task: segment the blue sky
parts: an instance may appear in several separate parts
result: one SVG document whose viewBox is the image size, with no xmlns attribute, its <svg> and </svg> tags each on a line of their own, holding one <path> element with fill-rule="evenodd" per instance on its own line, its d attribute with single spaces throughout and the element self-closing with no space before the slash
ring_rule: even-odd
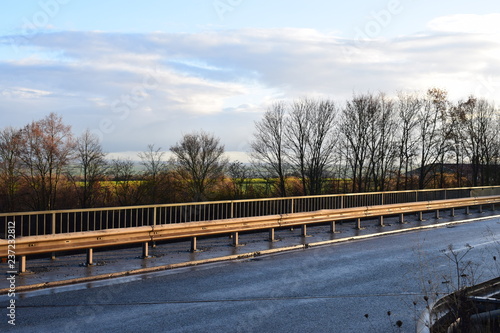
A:
<svg viewBox="0 0 500 333">
<path fill-rule="evenodd" d="M 87 127 L 100 136 L 104 149 L 115 156 L 131 156 L 153 144 L 166 150 L 186 133 L 201 129 L 219 136 L 232 157 L 244 160 L 246 151 L 254 129 L 254 124 L 273 100 L 299 98 L 304 96 L 332 98 L 341 104 L 355 92 L 384 92 L 390 95 L 400 90 L 423 91 L 433 86 L 447 89 L 452 99 L 464 98 L 473 93 L 499 103 L 500 45 L 500 3 L 495 1 L 359 0 L 345 2 L 321 0 L 297 1 L 274 0 L 118 1 L 39 0 L 35 1 L 3 1 L 0 13 L 0 126 L 20 127 L 51 112 L 58 112 L 78 136 Z"/>
</svg>

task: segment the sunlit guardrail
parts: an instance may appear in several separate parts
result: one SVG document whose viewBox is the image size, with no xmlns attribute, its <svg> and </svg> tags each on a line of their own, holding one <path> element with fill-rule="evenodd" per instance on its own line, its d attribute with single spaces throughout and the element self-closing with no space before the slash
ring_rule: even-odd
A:
<svg viewBox="0 0 500 333">
<path fill-rule="evenodd" d="M 435 211 L 437 217 L 440 210 L 452 209 L 452 216 L 455 208 L 465 207 L 467 213 L 472 206 L 479 206 L 481 212 L 484 205 L 492 205 L 492 210 L 500 201 L 500 196 L 489 196 L 465 198 L 369 206 L 338 209 L 327 209 L 310 212 L 306 212 L 203 221 L 123 228 L 33 236 L 23 236 L 15 239 L 15 251 L 19 264 L 19 272 L 24 273 L 26 269 L 26 257 L 29 255 L 87 249 L 87 265 L 93 264 L 93 249 L 105 247 L 137 243 L 143 243 L 143 257 L 148 257 L 149 242 L 191 238 L 191 251 L 195 251 L 197 237 L 208 236 L 227 233 L 231 233 L 233 245 L 238 246 L 238 233 L 269 229 L 269 240 L 274 240 L 274 229 L 302 226 L 302 236 L 306 235 L 307 226 L 322 223 L 330 223 L 330 232 L 335 233 L 335 222 L 356 219 L 359 230 L 361 219 L 379 217 L 381 227 L 384 216 L 399 215 L 400 223 L 404 223 L 404 214 L 409 213 Z M 0 256 L 7 253 L 12 245 L 10 241 L 0 239 Z"/>
<path fill-rule="evenodd" d="M 316 211 L 326 209 L 338 209 L 402 203 L 487 196 L 500 194 L 500 186 L 480 187 L 401 191 L 362 193 L 295 197 L 244 200 L 234 200 L 192 203 L 136 206 L 48 211 L 11 213 L 0 214 L 0 238 L 4 239 L 8 231 L 8 222 L 15 222 L 16 237 L 33 236 L 124 228 L 217 220 L 283 214 L 289 214 Z"/>
</svg>

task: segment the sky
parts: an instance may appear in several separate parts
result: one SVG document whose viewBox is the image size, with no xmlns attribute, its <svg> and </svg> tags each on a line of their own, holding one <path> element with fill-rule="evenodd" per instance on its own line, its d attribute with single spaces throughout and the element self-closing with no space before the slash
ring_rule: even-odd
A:
<svg viewBox="0 0 500 333">
<path fill-rule="evenodd" d="M 186 134 L 202 130 L 219 137 L 231 160 L 246 161 L 255 125 L 272 102 L 279 100 L 292 100 L 305 97 L 332 99 L 341 104 L 356 93 L 383 92 L 390 95 L 402 91 L 424 91 L 433 86 L 447 90 L 451 100 L 463 99 L 473 94 L 500 105 L 500 2 L 492 0 L 361 0 L 343 1 L 321 0 L 162 0 L 140 1 L 50 0 L 24 1 L 5 0 L 0 3 L 0 128 L 11 126 L 19 128 L 52 112 L 59 114 L 78 136 L 87 128 L 97 135 L 110 158 L 127 157 L 134 159 L 151 144 L 166 151 Z"/>
</svg>

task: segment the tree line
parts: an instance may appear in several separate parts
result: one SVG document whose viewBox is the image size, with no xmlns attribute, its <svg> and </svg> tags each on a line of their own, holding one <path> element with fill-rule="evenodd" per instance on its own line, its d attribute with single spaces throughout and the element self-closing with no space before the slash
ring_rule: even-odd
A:
<svg viewBox="0 0 500 333">
<path fill-rule="evenodd" d="M 52 113 L 43 119 L 34 121 L 20 129 L 6 127 L 0 131 L 0 211 L 6 212 L 32 210 L 37 211 L 73 208 L 85 208 L 109 206 L 122 206 L 208 200 L 208 191 L 226 193 L 231 191 L 231 182 L 226 180 L 224 173 L 229 162 L 224 156 L 224 147 L 217 138 L 212 135 L 202 132 L 185 135 L 181 141 L 170 148 L 175 157 L 167 161 L 165 157 L 166 152 L 150 144 L 145 151 L 138 154 L 140 166 L 130 159 L 116 159 L 108 160 L 97 135 L 88 130 L 76 137 L 72 132 L 69 125 L 64 124 L 61 116 Z"/>
<path fill-rule="evenodd" d="M 498 111 L 491 102 L 472 96 L 454 103 L 448 100 L 447 92 L 433 87 L 424 93 L 399 92 L 396 97 L 389 97 L 383 93 L 356 94 L 342 105 L 330 100 L 315 100 L 304 98 L 289 103 L 277 102 L 267 109 L 262 119 L 257 124 L 251 154 L 262 170 L 278 179 L 279 195 L 286 196 L 291 193 L 287 185 L 287 175 L 294 174 L 301 179 L 301 192 L 309 196 L 326 193 L 421 189 L 430 187 L 439 188 L 454 186 L 475 186 L 500 184 L 500 169 L 498 165 L 500 153 L 500 119 Z"/>
<path fill-rule="evenodd" d="M 0 211 L 42 210 L 165 203 L 262 197 L 393 190 L 403 190 L 439 187 L 493 185 L 500 183 L 499 161 L 500 151 L 500 120 L 498 111 L 491 102 L 471 96 L 457 102 L 449 101 L 446 91 L 434 88 L 424 93 L 399 92 L 394 98 L 381 93 L 356 94 L 343 104 L 327 99 L 301 98 L 291 102 L 275 101 L 256 123 L 250 150 L 251 165 L 228 161 L 223 145 L 215 135 L 201 131 L 187 134 L 169 148 L 172 157 L 167 160 L 165 151 L 152 145 L 138 155 L 141 169 L 130 159 L 107 159 L 98 137 L 88 130 L 76 137 L 58 114 L 53 113 L 22 128 L 5 127 L 0 132 Z"/>
</svg>

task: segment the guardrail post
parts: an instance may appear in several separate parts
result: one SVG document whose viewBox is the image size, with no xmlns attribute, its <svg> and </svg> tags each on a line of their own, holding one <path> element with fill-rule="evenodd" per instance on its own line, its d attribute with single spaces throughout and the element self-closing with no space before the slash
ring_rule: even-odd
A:
<svg viewBox="0 0 500 333">
<path fill-rule="evenodd" d="M 435 213 L 435 217 L 436 219 L 440 219 L 440 213 L 439 209 L 436 209 Z"/>
<path fill-rule="evenodd" d="M 307 225 L 303 224 L 301 228 L 301 236 L 306 237 L 307 235 Z"/>
<path fill-rule="evenodd" d="M 191 242 L 190 251 L 192 252 L 196 252 L 197 250 L 197 238 L 196 236 L 191 238 Z"/>
<path fill-rule="evenodd" d="M 233 242 L 233 246 L 239 246 L 239 233 L 237 232 L 233 232 L 232 234 Z"/>
<path fill-rule="evenodd" d="M 405 224 L 404 218 L 404 214 L 402 213 L 400 214 L 399 215 L 399 223 L 403 224 L 404 222 Z"/>
<path fill-rule="evenodd" d="M 142 250 L 143 252 L 142 257 L 145 258 L 149 258 L 149 244 L 148 242 L 144 242 L 142 245 Z"/>
<path fill-rule="evenodd" d="M 359 218 L 356 219 L 357 223 L 357 229 L 360 230 L 361 230 L 361 219 Z"/>
<path fill-rule="evenodd" d="M 331 221 L 330 224 L 330 232 L 333 233 L 337 233 L 336 228 L 336 223 L 335 221 Z"/>
<path fill-rule="evenodd" d="M 86 264 L 87 266 L 91 266 L 94 265 L 93 260 L 93 250 L 94 249 L 91 248 L 87 249 L 87 253 Z"/>
<path fill-rule="evenodd" d="M 451 217 L 455 217 L 455 208 L 451 208 L 451 212 L 450 215 Z"/>
<path fill-rule="evenodd" d="M 275 240 L 275 230 L 274 228 L 270 228 L 269 231 L 269 241 L 274 242 Z"/>
<path fill-rule="evenodd" d="M 384 223 L 384 216 L 379 216 L 379 224 L 381 227 L 385 226 Z"/>
<path fill-rule="evenodd" d="M 469 206 L 466 206 L 465 211 L 465 215 L 470 215 L 470 210 Z"/>
<path fill-rule="evenodd" d="M 26 271 L 26 256 L 20 256 L 19 265 L 19 273 L 25 273 Z"/>
<path fill-rule="evenodd" d="M 418 220 L 420 221 L 424 221 L 423 217 L 423 213 L 421 210 L 418 214 Z"/>
<path fill-rule="evenodd" d="M 479 213 L 483 213 L 483 210 L 482 205 L 479 205 Z"/>
</svg>

